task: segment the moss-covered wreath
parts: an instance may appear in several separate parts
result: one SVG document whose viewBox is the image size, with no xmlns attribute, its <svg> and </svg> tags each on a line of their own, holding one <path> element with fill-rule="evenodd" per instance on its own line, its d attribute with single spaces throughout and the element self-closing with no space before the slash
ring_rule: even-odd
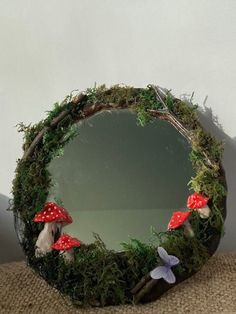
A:
<svg viewBox="0 0 236 314">
<path fill-rule="evenodd" d="M 23 158 L 19 160 L 13 185 L 13 200 L 11 208 L 14 212 L 17 231 L 20 236 L 20 240 L 30 266 L 50 284 L 55 287 L 65 296 L 69 296 L 74 305 L 84 305 L 101 306 L 128 303 L 146 302 L 154 299 L 173 286 L 162 279 L 153 279 L 149 273 L 164 261 L 157 255 L 157 247 L 161 247 L 179 259 L 179 264 L 173 268 L 177 284 L 199 270 L 206 261 L 215 251 L 223 232 L 223 226 L 226 213 L 226 184 L 224 172 L 221 163 L 223 149 L 222 144 L 204 131 L 199 122 L 197 115 L 196 107 L 172 96 L 171 92 L 149 84 L 146 88 L 138 88 L 116 85 L 110 88 L 103 85 L 98 87 L 90 88 L 84 92 L 75 96 L 70 95 L 61 103 L 56 103 L 53 109 L 44 120 L 34 125 L 25 126 L 22 122 L 19 126 L 19 131 L 24 133 Z M 190 141 L 192 148 L 190 156 L 196 175 L 189 183 L 190 190 L 206 196 L 209 200 L 210 216 L 203 220 L 196 210 L 192 210 L 189 219 L 194 236 L 190 236 L 185 230 L 184 225 L 161 233 L 152 230 L 152 240 L 149 245 L 141 242 L 137 239 L 132 239 L 128 242 L 123 244 L 123 251 L 119 253 L 106 248 L 99 236 L 95 236 L 95 242 L 88 245 L 81 243 L 80 247 L 75 248 L 75 259 L 73 263 L 67 263 L 58 251 L 53 250 L 43 256 L 35 257 L 35 245 L 37 238 L 43 227 L 43 223 L 34 223 L 33 219 L 36 213 L 41 211 L 47 199 L 49 189 L 51 185 L 51 178 L 47 168 L 52 159 L 62 153 L 65 145 L 77 135 L 76 123 L 103 110 L 117 110 L 128 109 L 137 112 L 137 121 L 142 127 L 154 118 L 167 120 L 172 124 Z"/>
</svg>

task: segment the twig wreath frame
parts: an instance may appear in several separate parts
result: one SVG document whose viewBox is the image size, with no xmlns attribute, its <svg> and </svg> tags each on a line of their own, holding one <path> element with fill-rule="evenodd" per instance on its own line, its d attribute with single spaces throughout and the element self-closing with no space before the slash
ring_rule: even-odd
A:
<svg viewBox="0 0 236 314">
<path fill-rule="evenodd" d="M 167 260 L 170 253 L 180 262 L 172 269 L 178 284 L 199 270 L 216 249 L 223 233 L 224 220 L 226 215 L 226 192 L 227 188 L 224 171 L 221 162 L 223 150 L 222 143 L 203 130 L 198 119 L 196 107 L 176 98 L 167 90 L 150 84 L 145 88 L 138 88 L 116 85 L 108 88 L 104 85 L 98 87 L 90 88 L 83 93 L 74 96 L 70 95 L 61 103 L 56 103 L 53 110 L 49 112 L 46 119 L 34 125 L 25 126 L 23 123 L 19 124 L 19 131 L 24 133 L 23 157 L 18 162 L 15 178 L 13 182 L 13 201 L 11 207 L 15 215 L 15 225 L 29 265 L 52 286 L 56 288 L 65 296 L 69 296 L 75 306 L 84 305 L 99 306 L 146 302 L 156 299 L 167 290 L 173 286 L 161 277 L 152 277 L 152 271 L 158 273 L 158 267 L 164 263 L 160 253 L 164 251 Z M 37 238 L 43 227 L 43 223 L 35 223 L 33 219 L 36 213 L 42 209 L 47 199 L 49 189 L 51 185 L 51 179 L 47 167 L 51 160 L 62 153 L 64 146 L 77 135 L 75 125 L 79 121 L 105 110 L 121 110 L 128 109 L 136 113 L 138 123 L 142 126 L 154 119 L 163 119 L 170 123 L 190 142 L 192 149 L 190 158 L 197 175 L 190 180 L 189 187 L 193 192 L 207 196 L 210 213 L 204 220 L 196 210 L 192 210 L 189 219 L 194 236 L 186 232 L 184 226 L 170 228 L 165 232 L 152 231 L 153 242 L 149 245 L 143 243 L 137 239 L 132 239 L 127 243 L 123 243 L 123 252 L 117 252 L 107 249 L 97 234 L 95 238 L 95 242 L 87 245 L 82 243 L 79 247 L 74 249 L 76 259 L 71 263 L 67 263 L 58 251 L 52 250 L 43 256 L 35 257 L 35 245 Z"/>
</svg>

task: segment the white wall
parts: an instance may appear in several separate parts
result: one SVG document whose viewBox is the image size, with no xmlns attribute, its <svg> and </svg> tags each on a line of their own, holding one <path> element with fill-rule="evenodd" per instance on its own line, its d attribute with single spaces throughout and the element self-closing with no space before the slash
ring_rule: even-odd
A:
<svg viewBox="0 0 236 314">
<path fill-rule="evenodd" d="M 95 84 L 93 82 L 109 84 L 122 83 L 138 86 L 144 86 L 152 82 L 173 90 L 176 95 L 195 92 L 197 102 L 201 105 L 208 94 L 207 106 L 212 108 L 214 114 L 219 117 L 219 122 L 223 125 L 225 132 L 219 132 L 212 127 L 219 136 L 225 138 L 228 145 L 232 148 L 234 144 L 229 137 L 236 137 L 236 107 L 234 103 L 236 96 L 235 88 L 236 76 L 236 0 L 119 0 L 49 0 L 45 1 L 27 0 L 0 0 L 0 130 L 1 163 L 0 172 L 0 193 L 9 196 L 17 158 L 21 156 L 21 135 L 17 134 L 14 126 L 20 121 L 27 123 L 40 121 L 53 102 L 61 99 L 73 89 L 84 89 Z M 230 181 L 229 212 L 233 211 L 234 203 L 233 192 L 235 180 L 233 176 Z M 236 173 L 232 172 L 234 154 L 230 153 L 225 166 L 231 176 Z M 225 248 L 233 248 L 228 237 L 224 241 Z M 228 229 L 233 232 L 232 225 Z"/>
</svg>

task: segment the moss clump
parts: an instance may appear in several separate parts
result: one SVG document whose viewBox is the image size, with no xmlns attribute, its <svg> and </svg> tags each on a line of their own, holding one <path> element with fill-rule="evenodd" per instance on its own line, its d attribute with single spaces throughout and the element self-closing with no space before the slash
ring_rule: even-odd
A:
<svg viewBox="0 0 236 314">
<path fill-rule="evenodd" d="M 197 117 L 196 109 L 177 99 L 168 92 L 164 102 L 170 113 L 176 117 L 188 131 L 192 140 L 192 151 L 190 156 L 196 175 L 189 183 L 190 189 L 203 193 L 210 197 L 211 216 L 203 221 L 196 212 L 191 216 L 190 221 L 196 235 L 193 239 L 186 236 L 183 227 L 176 231 L 161 233 L 153 232 L 152 240 L 149 245 L 143 243 L 136 239 L 131 239 L 129 243 L 123 243 L 124 252 L 118 253 L 107 249 L 97 235 L 93 244 L 89 245 L 83 245 L 75 251 L 75 261 L 72 265 L 65 263 L 61 255 L 54 251 L 41 258 L 35 258 L 34 248 L 39 232 L 43 229 L 43 224 L 31 222 L 35 213 L 40 211 L 47 199 L 49 189 L 52 184 L 50 174 L 47 169 L 48 165 L 53 158 L 63 153 L 63 148 L 77 133 L 76 122 L 83 117 L 84 107 L 99 104 L 112 104 L 114 108 L 129 108 L 137 113 L 137 122 L 143 126 L 153 119 L 148 110 L 163 110 L 163 103 L 158 101 L 155 93 L 151 86 L 143 89 L 116 85 L 110 88 L 103 85 L 86 90 L 85 98 L 78 104 L 74 103 L 71 94 L 61 103 L 56 103 L 52 111 L 48 112 L 46 119 L 34 125 L 19 124 L 19 131 L 24 132 L 24 151 L 28 150 L 32 142 L 39 132 L 47 128 L 43 135 L 42 140 L 38 142 L 33 151 L 27 158 L 18 161 L 15 178 L 13 184 L 13 193 L 14 201 L 11 209 L 20 217 L 24 224 L 24 231 L 22 244 L 30 265 L 52 285 L 61 291 L 65 295 L 69 296 L 75 305 L 105 305 L 125 303 L 131 303 L 133 299 L 131 291 L 140 279 L 152 269 L 162 263 L 156 253 L 156 246 L 163 246 L 169 254 L 177 256 L 181 261 L 179 266 L 174 269 L 177 276 L 188 276 L 199 269 L 213 252 L 211 244 L 217 245 L 218 237 L 223 231 L 224 204 L 226 192 L 226 184 L 220 160 L 222 155 L 222 145 L 202 129 Z M 65 110 L 69 112 L 56 126 L 50 127 L 53 120 Z"/>
<path fill-rule="evenodd" d="M 172 104 L 171 110 L 174 114 L 185 127 L 189 130 L 194 131 L 200 127 L 199 120 L 198 122 L 197 110 L 196 112 L 197 107 L 196 105 L 190 104 L 189 105 L 184 102 L 184 101 L 174 99 L 172 100 L 173 106 Z M 169 97 L 171 97 L 170 94 Z"/>
<path fill-rule="evenodd" d="M 103 243 L 99 241 L 95 241 L 92 245 L 82 245 L 75 253 L 75 261 L 72 265 L 65 262 L 62 256 L 53 252 L 47 254 L 46 257 L 34 259 L 32 262 L 36 271 L 40 270 L 40 275 L 44 277 L 51 285 L 57 288 L 65 295 L 69 295 L 71 298 L 73 303 L 77 305 L 87 304 L 94 305 L 118 304 L 127 302 L 129 297 L 125 296 L 127 292 L 123 274 L 120 268 L 120 256 L 106 249 Z"/>
<path fill-rule="evenodd" d="M 163 107 L 163 105 L 157 100 L 155 92 L 151 86 L 149 86 L 145 89 L 141 90 L 140 94 L 139 101 L 137 108 L 137 117 L 138 123 L 142 126 L 146 126 L 144 125 L 152 120 L 152 117 L 148 111 L 148 109 L 155 110 L 162 109 Z"/>
<path fill-rule="evenodd" d="M 127 104 L 133 105 L 137 103 L 138 99 L 139 99 L 140 93 L 139 89 L 134 88 L 129 86 L 125 86 L 115 85 L 110 88 L 107 88 L 106 85 L 102 85 L 97 87 L 87 89 L 86 93 L 88 97 L 87 101 L 92 103 L 95 104 L 115 104 L 118 106 L 122 105 Z"/>
</svg>

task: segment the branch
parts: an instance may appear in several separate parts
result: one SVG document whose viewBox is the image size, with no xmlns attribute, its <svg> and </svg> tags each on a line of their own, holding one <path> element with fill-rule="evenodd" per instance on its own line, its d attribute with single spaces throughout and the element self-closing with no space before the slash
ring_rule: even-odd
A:
<svg viewBox="0 0 236 314">
<path fill-rule="evenodd" d="M 87 118 L 101 111 L 106 111 L 110 112 L 114 110 L 121 109 L 128 109 L 131 111 L 133 111 L 132 107 L 128 104 L 125 103 L 123 104 L 118 105 L 114 103 L 87 103 L 83 108 L 83 112 L 79 115 L 77 120 L 75 121 L 78 122 L 83 119 Z"/>
<path fill-rule="evenodd" d="M 166 96 L 166 95 L 159 86 L 151 85 L 151 86 L 154 90 L 155 91 L 157 100 L 159 100 L 162 104 L 165 111 L 169 111 L 167 106 L 164 100 L 163 101 L 163 96 L 165 100 Z"/>
<path fill-rule="evenodd" d="M 168 108 L 165 102 L 165 100 L 167 96 L 165 92 L 161 87 L 153 85 L 151 85 L 154 90 L 156 94 L 157 100 L 159 100 L 162 104 L 164 108 L 164 110 L 149 110 L 148 108 L 148 112 L 154 116 L 159 117 L 160 119 L 169 121 L 191 144 L 192 142 L 192 138 L 189 130 L 186 129 L 179 121 L 176 117 Z M 215 167 L 214 163 L 210 160 L 206 153 L 203 151 L 202 153 L 206 160 L 207 164 L 213 168 L 215 168 Z"/>
<path fill-rule="evenodd" d="M 22 159 L 24 161 L 31 155 L 36 146 L 42 139 L 45 133 L 54 127 L 70 113 L 70 111 L 71 110 L 67 109 L 63 111 L 60 114 L 52 120 L 49 126 L 43 128 L 36 136 L 32 142 L 29 147 L 25 152 Z M 79 95 L 74 97 L 72 100 L 72 101 L 76 106 L 80 101 L 81 103 L 82 99 L 86 96 L 83 94 L 79 94 Z"/>
<path fill-rule="evenodd" d="M 151 278 L 149 274 L 145 276 L 140 280 L 140 281 L 134 288 L 131 292 L 134 294 L 134 302 L 135 304 L 139 303 L 146 294 L 150 294 L 148 293 L 157 285 L 158 281 L 159 280 L 153 279 Z"/>
<path fill-rule="evenodd" d="M 132 294 L 136 294 L 151 278 L 149 273 L 143 277 L 142 278 L 138 283 L 131 291 Z"/>
<path fill-rule="evenodd" d="M 191 142 L 191 137 L 189 133 L 190 133 L 178 120 L 177 118 L 172 115 L 169 111 L 161 111 L 157 110 L 147 109 L 147 110 L 151 115 L 159 118 L 160 119 L 168 121 L 190 142 Z"/>
</svg>

